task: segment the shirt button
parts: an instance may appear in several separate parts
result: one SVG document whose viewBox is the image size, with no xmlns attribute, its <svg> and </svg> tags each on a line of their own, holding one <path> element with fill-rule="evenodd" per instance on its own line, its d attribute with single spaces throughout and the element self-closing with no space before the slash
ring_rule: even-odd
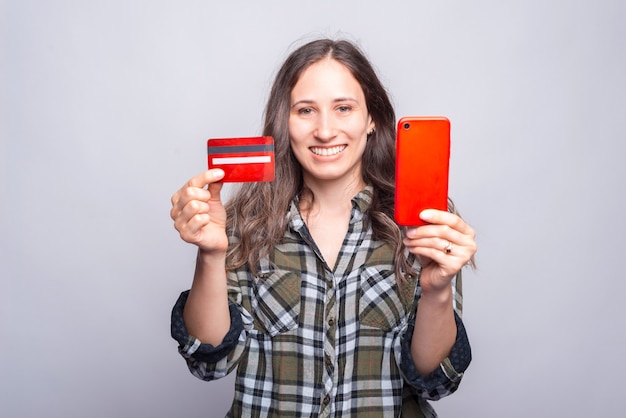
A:
<svg viewBox="0 0 626 418">
<path fill-rule="evenodd" d="M 328 325 L 332 327 L 333 326 L 335 325 L 335 321 L 334 318 L 330 318 L 328 321 Z"/>
<path fill-rule="evenodd" d="M 330 402 L 330 398 L 327 394 L 327 396 L 325 396 L 323 400 L 323 403 L 326 407 Z"/>
</svg>

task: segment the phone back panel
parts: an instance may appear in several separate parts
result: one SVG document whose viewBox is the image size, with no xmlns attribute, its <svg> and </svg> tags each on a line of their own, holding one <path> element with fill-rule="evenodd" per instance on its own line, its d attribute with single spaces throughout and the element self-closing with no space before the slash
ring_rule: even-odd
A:
<svg viewBox="0 0 626 418">
<path fill-rule="evenodd" d="M 396 183 L 395 206 L 395 219 L 398 224 L 404 226 L 415 226 L 426 224 L 419 217 L 419 213 L 425 209 L 447 210 L 449 161 L 450 155 L 450 121 L 444 117 L 423 117 L 415 116 L 400 119 L 397 128 L 396 153 Z"/>
</svg>

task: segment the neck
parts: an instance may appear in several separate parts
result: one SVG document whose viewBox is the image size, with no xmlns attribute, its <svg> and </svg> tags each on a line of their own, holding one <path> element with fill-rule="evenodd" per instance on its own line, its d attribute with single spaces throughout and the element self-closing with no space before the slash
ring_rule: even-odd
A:
<svg viewBox="0 0 626 418">
<path fill-rule="evenodd" d="M 307 216 L 324 214 L 341 213 L 350 213 L 352 207 L 351 200 L 356 194 L 365 188 L 365 184 L 360 177 L 346 181 L 328 181 L 317 179 L 305 179 L 305 184 L 315 198 L 305 196 L 301 203 L 300 208 Z"/>
</svg>

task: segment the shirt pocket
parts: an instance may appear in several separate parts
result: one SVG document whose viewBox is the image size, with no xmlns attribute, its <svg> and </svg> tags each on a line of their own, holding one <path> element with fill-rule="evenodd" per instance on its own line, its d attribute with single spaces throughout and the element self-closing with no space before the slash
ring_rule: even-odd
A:
<svg viewBox="0 0 626 418">
<path fill-rule="evenodd" d="M 387 332 L 395 329 L 400 326 L 405 315 L 405 310 L 401 300 L 394 272 L 390 270 L 381 270 L 375 267 L 364 267 L 361 273 L 360 293 L 359 302 L 359 319 L 362 326 L 377 328 Z"/>
<path fill-rule="evenodd" d="M 292 330 L 298 327 L 301 301 L 301 279 L 299 275 L 290 271 L 278 270 L 262 271 L 254 279 L 252 305 L 256 323 L 260 325 L 263 331 L 272 336 Z"/>
</svg>

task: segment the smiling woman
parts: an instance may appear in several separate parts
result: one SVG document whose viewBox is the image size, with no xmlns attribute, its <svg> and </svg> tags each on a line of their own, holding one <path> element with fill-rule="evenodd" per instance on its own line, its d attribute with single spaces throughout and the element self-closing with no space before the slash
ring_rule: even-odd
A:
<svg viewBox="0 0 626 418">
<path fill-rule="evenodd" d="M 291 148 L 296 158 L 302 167 L 305 184 L 310 188 L 316 187 L 312 195 L 316 195 L 331 187 L 336 187 L 350 198 L 365 186 L 361 174 L 362 157 L 367 139 L 367 133 L 374 128 L 374 123 L 369 115 L 363 90 L 348 68 L 332 58 L 326 58 L 306 68 L 291 92 L 291 110 L 289 118 L 289 129 Z M 320 189 L 319 182 L 323 182 L 324 186 Z"/>
<path fill-rule="evenodd" d="M 310 191 L 302 201 L 300 209 L 313 238 L 329 266 L 334 267 L 350 220 L 350 199 L 366 186 L 362 174 L 362 158 L 367 140 L 367 133 L 375 127 L 368 113 L 363 90 L 348 68 L 329 56 L 311 65 L 303 72 L 291 93 L 291 111 L 289 119 L 289 132 L 291 149 L 302 169 L 304 183 Z"/>
<path fill-rule="evenodd" d="M 269 97 L 263 135 L 275 137 L 275 181 L 245 184 L 225 206 L 220 199 L 224 171 L 211 169 L 191 179 L 173 195 L 171 215 L 182 239 L 199 247 L 196 270 L 191 289 L 181 294 L 172 313 L 172 333 L 192 373 L 203 380 L 217 379 L 236 369 L 235 395 L 229 416 L 324 416 L 349 417 L 365 413 L 369 416 L 436 416 L 427 401 L 454 393 L 472 356 L 460 313 L 461 307 L 455 277 L 476 251 L 473 230 L 455 214 L 431 209 L 421 214 L 430 224 L 408 230 L 403 240 L 400 227 L 393 222 L 395 114 L 383 86 L 363 53 L 349 42 L 321 39 L 297 48 L 280 68 Z M 454 245 L 454 256 L 445 252 L 439 244 L 445 241 Z"/>
</svg>

